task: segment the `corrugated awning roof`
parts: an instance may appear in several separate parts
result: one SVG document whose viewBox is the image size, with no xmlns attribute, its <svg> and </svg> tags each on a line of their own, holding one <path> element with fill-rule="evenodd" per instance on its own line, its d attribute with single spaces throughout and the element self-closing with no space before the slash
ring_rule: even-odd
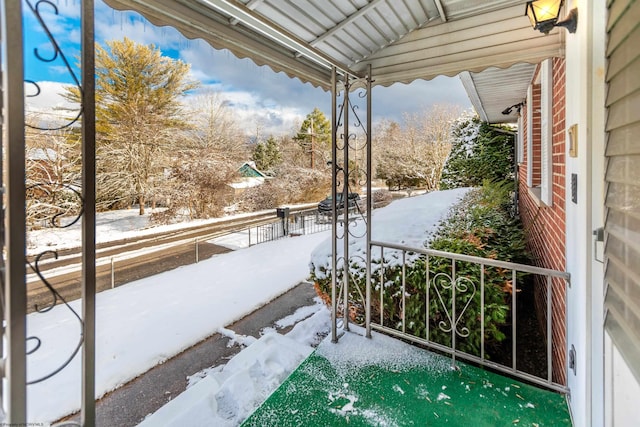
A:
<svg viewBox="0 0 640 427">
<path fill-rule="evenodd" d="M 439 75 L 453 76 L 463 71 L 479 72 L 489 67 L 505 68 L 520 62 L 535 63 L 552 56 L 561 56 L 563 52 L 562 34 L 556 29 L 546 36 L 532 30 L 524 11 L 524 1 L 520 0 L 349 0 L 238 0 L 104 0 L 112 7 L 122 10 L 136 10 L 156 25 L 171 25 L 189 38 L 201 38 L 217 49 L 227 49 L 240 58 L 250 58 L 255 62 L 325 89 L 331 87 L 331 68 L 335 66 L 339 72 L 362 76 L 372 67 L 371 75 L 375 85 L 388 85 L 398 82 L 408 83 L 417 79 L 431 79 Z"/>
<path fill-rule="evenodd" d="M 507 109 L 525 101 L 528 86 L 532 81 L 536 65 L 523 63 L 514 65 L 507 69 L 490 68 L 478 73 L 468 72 L 463 72 L 460 76 L 463 84 L 472 104 L 482 120 L 491 123 L 513 123 L 517 121 L 518 115 L 518 108 L 511 108 L 509 114 L 503 114 Z"/>
</svg>

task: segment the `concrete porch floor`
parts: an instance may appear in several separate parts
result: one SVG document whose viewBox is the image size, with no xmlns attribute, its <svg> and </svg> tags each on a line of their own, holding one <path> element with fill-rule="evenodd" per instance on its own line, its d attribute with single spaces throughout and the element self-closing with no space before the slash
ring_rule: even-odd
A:
<svg viewBox="0 0 640 427">
<path fill-rule="evenodd" d="M 572 426 L 565 395 L 538 388 L 461 362 L 453 369 L 449 358 L 412 346 L 380 334 L 375 334 L 371 340 L 362 336 L 363 331 L 358 328 L 353 332 L 346 332 L 336 345 L 327 338 L 316 350 L 242 425 L 255 426 L 418 426 Z"/>
</svg>

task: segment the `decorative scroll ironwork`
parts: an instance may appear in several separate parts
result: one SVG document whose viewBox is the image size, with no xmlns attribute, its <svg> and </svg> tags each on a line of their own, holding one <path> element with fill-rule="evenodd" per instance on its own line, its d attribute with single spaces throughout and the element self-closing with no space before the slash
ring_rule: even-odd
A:
<svg viewBox="0 0 640 427">
<path fill-rule="evenodd" d="M 33 264 L 27 263 L 45 285 L 52 295 L 52 301 L 47 307 L 41 307 L 35 306 L 37 312 L 42 313 L 48 312 L 57 304 L 58 300 L 62 302 L 67 309 L 72 313 L 79 323 L 80 327 L 80 333 L 78 341 L 74 349 L 68 358 L 57 368 L 51 372 L 39 378 L 27 382 L 27 385 L 35 384 L 46 380 L 52 377 L 64 369 L 69 364 L 79 351 L 84 341 L 84 323 L 82 319 L 78 314 L 68 303 L 65 299 L 50 283 L 41 272 L 39 263 L 44 256 L 48 254 L 52 254 L 56 260 L 59 255 L 54 251 L 45 251 L 37 256 Z M 32 335 L 27 338 L 27 343 L 31 342 L 35 342 L 34 347 L 27 350 L 27 355 L 31 355 L 39 349 L 41 345 L 41 339 Z"/>
<path fill-rule="evenodd" d="M 363 289 L 358 282 L 351 279 L 350 265 L 358 258 L 366 265 L 365 254 L 351 254 L 349 238 L 366 239 L 368 245 L 370 229 L 369 217 L 372 213 L 362 210 L 362 204 L 358 203 L 352 209 L 348 209 L 349 194 L 360 192 L 349 187 L 353 185 L 360 187 L 366 184 L 368 193 L 371 193 L 369 180 L 370 170 L 369 119 L 366 129 L 358 114 L 358 106 L 353 104 L 350 94 L 358 92 L 357 98 L 367 100 L 367 114 L 370 114 L 369 91 L 371 82 L 367 79 L 355 79 L 349 75 L 344 75 L 342 82 L 337 82 L 337 76 L 334 68 L 333 81 L 333 123 L 332 172 L 332 195 L 344 194 L 343 205 L 337 207 L 338 197 L 334 201 L 333 212 L 337 213 L 332 219 L 333 226 L 332 239 L 332 340 L 337 341 L 336 320 L 340 311 L 344 329 L 348 330 L 350 320 L 367 322 L 369 314 Z M 359 147 L 357 127 L 367 140 L 363 146 Z M 339 241 L 344 250 L 342 256 L 337 256 Z M 357 160 L 366 160 L 366 166 L 360 166 Z M 366 154 L 358 159 L 359 150 L 363 150 Z M 366 203 L 368 208 L 372 205 L 370 197 Z M 369 287 L 364 288 L 368 295 Z M 356 289 L 350 288 L 353 283 Z M 339 96 L 343 97 L 339 103 Z M 341 216 L 337 215 L 339 209 Z"/>
<path fill-rule="evenodd" d="M 49 0 L 40 0 L 36 2 L 34 6 L 30 0 L 25 0 L 27 5 L 34 15 L 45 32 L 52 46 L 53 50 L 52 56 L 48 58 L 43 56 L 40 52 L 38 46 L 33 49 L 34 56 L 39 60 L 46 63 L 52 62 L 59 58 L 63 63 L 73 80 L 74 84 L 78 89 L 81 100 L 83 89 L 80 82 L 63 52 L 44 20 L 39 9 L 44 5 L 51 7 L 55 15 L 59 14 L 57 6 Z M 24 124 L 32 129 L 43 130 L 59 130 L 67 128 L 73 125 L 79 120 L 83 113 L 82 105 L 77 114 L 66 123 L 56 127 L 41 127 L 27 123 Z M 36 97 L 41 93 L 41 89 L 37 82 L 30 80 L 25 80 L 25 82 L 35 87 L 37 92 L 25 96 L 29 97 Z"/>
<path fill-rule="evenodd" d="M 350 186 L 353 181 L 358 186 L 365 185 L 369 177 L 366 169 L 358 167 L 356 155 L 356 165 L 355 169 L 349 168 L 346 177 L 344 168 L 338 164 L 336 171 L 336 187 L 340 187 L 344 182 L 348 188 L 348 193 L 353 192 Z M 367 131 L 358 113 L 359 106 L 351 102 L 351 98 L 349 96 L 346 102 L 339 103 L 338 118 L 337 129 L 343 126 L 345 103 L 347 108 L 350 112 L 350 116 L 355 119 L 349 126 L 360 129 L 366 140 Z M 337 150 L 352 150 L 356 151 L 366 149 L 366 143 L 361 147 L 358 146 L 357 137 L 356 133 L 347 129 L 335 139 L 343 144 L 337 144 Z M 366 226 L 362 233 L 356 233 L 354 227 L 351 227 L 358 218 L 366 222 L 366 217 L 360 208 L 360 204 L 356 204 L 355 211 L 357 215 L 353 217 L 349 217 L 349 223 L 343 227 L 343 231 L 349 233 L 352 237 L 363 238 L 366 234 Z M 368 95 L 365 89 L 358 92 L 358 98 L 364 98 Z M 348 85 L 347 90 L 354 89 L 354 83 Z M 342 239 L 342 236 L 337 237 Z"/>
<path fill-rule="evenodd" d="M 39 182 L 26 187 L 27 212 L 33 213 L 35 208 L 38 212 L 31 219 L 48 221 L 53 228 L 66 228 L 78 222 L 84 213 L 84 201 L 82 195 L 77 186 L 58 182 Z M 59 303 L 67 308 L 78 322 L 80 329 L 78 340 L 68 357 L 56 368 L 50 372 L 38 378 L 27 381 L 26 385 L 33 385 L 44 381 L 54 376 L 68 366 L 81 349 L 84 341 L 84 322 L 81 317 L 44 275 L 41 267 L 41 263 L 45 257 L 52 256 L 57 259 L 59 254 L 55 251 L 48 250 L 36 255 L 34 262 L 27 261 L 27 266 L 31 268 L 45 286 L 52 298 L 45 306 L 34 305 L 35 311 L 42 314 L 50 311 Z M 41 62 L 50 63 L 58 59 L 62 61 L 82 99 L 83 89 L 78 78 L 55 38 L 43 18 L 41 11 L 43 7 L 50 7 L 55 15 L 59 14 L 58 7 L 49 0 L 40 0 L 33 3 L 29 0 L 24 1 L 43 29 L 52 47 L 52 52 L 50 56 L 43 55 L 37 46 L 33 50 L 33 54 Z M 53 131 L 68 128 L 77 122 L 83 114 L 84 110 L 81 106 L 75 117 L 62 125 L 55 127 L 42 127 L 27 123 L 24 124 L 33 129 L 44 131 Z M 42 339 L 36 336 L 28 336 L 26 339 L 28 356 L 36 353 L 42 346 Z M 25 82 L 35 88 L 34 92 L 26 95 L 26 97 L 35 97 L 40 95 L 42 90 L 39 84 L 32 80 L 25 79 Z M 61 218 L 69 218 L 63 222 Z"/>
<path fill-rule="evenodd" d="M 27 212 L 28 216 L 34 216 L 36 220 L 47 220 L 53 228 L 66 228 L 71 226 L 78 222 L 84 213 L 84 205 L 81 193 L 75 188 L 69 184 L 50 182 L 52 183 L 38 183 L 30 185 L 26 188 Z M 64 223 L 60 222 L 62 217 L 70 219 Z M 39 214 L 32 212 L 39 209 Z"/>
<path fill-rule="evenodd" d="M 439 329 L 446 333 L 451 332 L 454 328 L 457 335 L 464 338 L 470 336 L 470 330 L 465 326 L 459 327 L 459 323 L 470 305 L 477 291 L 475 283 L 470 279 L 466 277 L 458 277 L 454 280 L 450 275 L 441 272 L 435 275 L 431 281 L 433 289 L 436 291 L 437 298 L 446 316 L 446 320 L 441 320 L 438 324 Z M 463 294 L 463 308 L 459 311 L 448 305 L 444 301 L 442 293 L 449 291 L 455 296 Z M 456 298 L 452 297 L 451 300 L 455 305 Z"/>
</svg>

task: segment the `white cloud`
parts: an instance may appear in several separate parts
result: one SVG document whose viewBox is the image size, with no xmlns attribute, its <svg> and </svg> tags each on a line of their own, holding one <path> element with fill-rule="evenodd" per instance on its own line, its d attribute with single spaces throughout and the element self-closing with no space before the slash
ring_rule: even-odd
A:
<svg viewBox="0 0 640 427">
<path fill-rule="evenodd" d="M 225 90 L 224 85 L 214 84 L 203 86 L 202 91 L 216 91 L 224 103 L 231 111 L 234 118 L 247 135 L 255 137 L 257 132 L 262 139 L 271 135 L 275 136 L 290 135 L 295 131 L 308 112 L 303 112 L 296 108 L 286 107 L 276 103 L 268 105 L 259 94 L 240 90 Z"/>
<path fill-rule="evenodd" d="M 53 2 L 56 7 L 58 11 L 58 16 L 65 16 L 73 18 L 79 18 L 81 13 L 81 0 L 56 0 Z M 49 10 L 52 11 L 52 10 L 49 6 Z"/>
<path fill-rule="evenodd" d="M 122 11 L 116 11 L 109 9 L 109 12 L 103 13 L 97 16 L 95 24 L 96 39 L 101 42 L 115 39 L 120 40 L 127 37 L 141 44 L 152 44 L 161 49 L 177 49 L 189 43 L 188 39 L 184 38 L 179 32 L 171 27 L 156 27 L 145 20 L 138 14 L 134 12 Z"/>
<path fill-rule="evenodd" d="M 96 35 L 99 42 L 127 37 L 139 43 L 154 44 L 166 54 L 178 57 L 191 65 L 191 77 L 202 82 L 204 86 L 224 94 L 241 126 L 255 134 L 255 129 L 260 126 L 265 134 L 277 134 L 290 133 L 301 120 L 316 107 L 329 116 L 331 111 L 331 95 L 323 90 L 276 72 L 265 66 L 258 67 L 251 60 L 237 58 L 227 50 L 216 50 L 203 40 L 189 40 L 172 27 L 155 27 L 135 12 L 113 10 L 100 1 L 96 1 Z M 428 110 L 433 104 L 447 104 L 458 105 L 465 109 L 470 108 L 470 103 L 458 78 L 439 77 L 431 81 L 416 81 L 409 85 L 397 84 L 387 87 L 375 87 L 372 96 L 374 122 L 383 118 L 401 121 L 403 114 Z M 77 28 L 70 29 L 68 25 L 71 17 L 77 18 L 79 11 L 79 0 L 59 0 L 60 16 L 67 15 L 62 24 L 52 24 L 56 35 L 65 41 L 76 40 L 78 36 Z M 77 51 L 69 43 L 64 49 L 68 59 L 72 60 Z M 355 100 L 360 103 L 360 110 L 364 116 L 364 101 Z"/>
<path fill-rule="evenodd" d="M 30 83 L 25 83 L 25 115 L 32 120 L 37 120 L 40 125 L 46 127 L 58 126 L 67 122 L 69 118 L 76 115 L 79 110 L 79 106 L 69 102 L 60 95 L 64 92 L 64 87 L 69 85 L 64 83 L 47 81 L 36 82 L 41 92 L 36 96 L 31 96 L 37 93 L 36 87 Z"/>
<path fill-rule="evenodd" d="M 35 4 L 34 6 L 48 29 L 55 37 L 59 43 L 63 43 L 67 41 L 75 41 L 70 38 L 70 34 L 76 30 L 78 19 L 80 15 L 80 5 L 76 2 L 59 2 L 55 3 L 41 2 Z M 25 32 L 28 37 L 29 32 L 33 32 L 44 35 L 45 31 L 30 8 L 25 7 L 23 13 L 25 17 L 25 25 L 30 31 Z"/>
<path fill-rule="evenodd" d="M 388 87 L 374 87 L 372 99 L 374 118 L 379 119 L 384 117 L 396 121 L 402 121 L 402 117 L 405 112 L 411 113 L 429 110 L 432 105 L 458 105 L 467 110 L 471 105 L 467 95 L 458 77 L 448 77 L 442 76 L 429 81 L 417 80 L 409 84 L 398 83 Z"/>
</svg>

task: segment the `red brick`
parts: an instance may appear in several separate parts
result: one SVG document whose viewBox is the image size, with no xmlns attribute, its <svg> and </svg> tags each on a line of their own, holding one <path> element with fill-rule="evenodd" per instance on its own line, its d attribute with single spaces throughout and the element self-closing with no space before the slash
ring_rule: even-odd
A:
<svg viewBox="0 0 640 427">
<path fill-rule="evenodd" d="M 565 156 L 565 67 L 564 59 L 554 58 L 553 65 L 552 163 L 552 179 L 553 205 L 539 207 L 527 190 L 526 165 L 521 171 L 519 177 L 521 218 L 526 232 L 527 246 L 531 253 L 535 264 L 542 267 L 558 270 L 566 271 L 565 186 L 566 179 Z M 566 385 L 565 316 L 566 311 L 565 300 L 565 283 L 555 279 L 552 283 L 553 293 L 552 302 L 553 370 L 553 380 Z M 535 112 L 540 110 L 541 87 L 534 84 L 532 106 L 534 112 L 532 124 L 533 136 L 533 168 L 534 186 L 540 185 L 540 150 L 540 114 Z M 546 333 L 545 321 L 546 317 L 546 280 L 536 280 L 536 307 L 542 320 L 542 330 Z M 526 127 L 530 124 L 523 120 L 523 134 L 527 136 Z M 527 153 L 527 145 L 531 142 L 524 138 L 524 152 Z"/>
</svg>

